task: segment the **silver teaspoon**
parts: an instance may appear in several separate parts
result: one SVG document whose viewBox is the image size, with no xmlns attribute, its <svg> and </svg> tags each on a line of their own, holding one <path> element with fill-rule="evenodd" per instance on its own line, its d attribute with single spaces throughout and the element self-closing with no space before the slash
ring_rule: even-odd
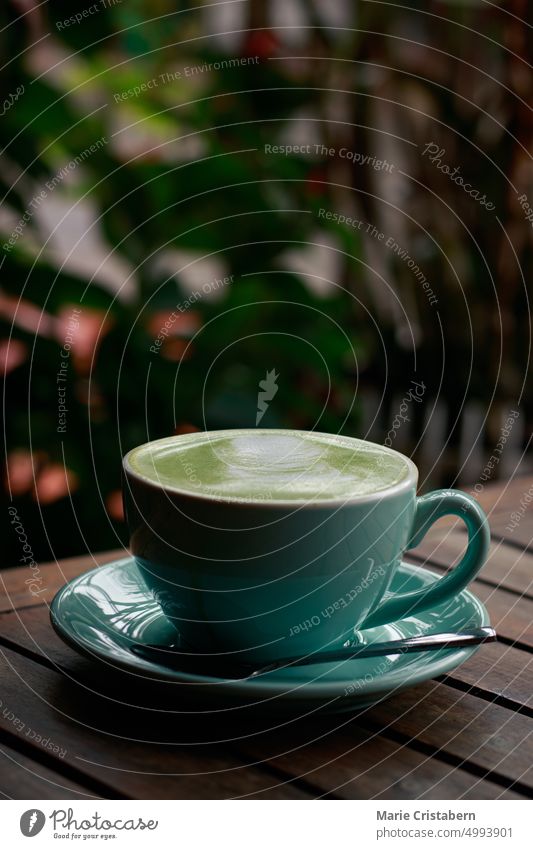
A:
<svg viewBox="0 0 533 849">
<path fill-rule="evenodd" d="M 496 631 L 491 627 L 478 627 L 458 632 L 429 634 L 385 642 L 379 642 L 357 646 L 349 646 L 327 651 L 320 651 L 305 655 L 287 657 L 260 665 L 233 660 L 226 655 L 204 655 L 184 652 L 171 644 L 166 646 L 137 644 L 132 645 L 131 652 L 144 659 L 184 672 L 229 680 L 244 680 L 256 678 L 267 673 L 294 666 L 372 657 L 474 646 L 496 640 Z"/>
</svg>

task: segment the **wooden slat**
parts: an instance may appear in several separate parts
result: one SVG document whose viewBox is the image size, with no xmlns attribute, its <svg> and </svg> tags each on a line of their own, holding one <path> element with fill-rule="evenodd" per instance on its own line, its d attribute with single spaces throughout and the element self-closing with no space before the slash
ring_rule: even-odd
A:
<svg viewBox="0 0 533 849">
<path fill-rule="evenodd" d="M 492 536 L 504 538 L 511 544 L 517 547 L 533 551 L 533 501 L 527 511 L 520 519 L 516 526 L 510 527 L 512 520 L 511 514 L 514 512 L 518 505 L 514 505 L 510 511 L 501 512 L 499 511 L 493 513 L 490 518 Z"/>
<path fill-rule="evenodd" d="M 529 717 L 483 699 L 436 682 L 428 682 L 403 692 L 366 712 L 361 721 L 379 730 L 397 734 L 406 739 L 413 740 L 436 751 L 442 750 L 462 763 L 467 762 L 473 768 L 493 774 L 493 778 L 533 788 L 533 726 Z"/>
<path fill-rule="evenodd" d="M 475 498 L 487 513 L 497 511 L 502 512 L 513 509 L 523 495 L 533 483 L 533 476 L 524 475 L 514 477 L 508 480 L 497 481 L 493 483 L 489 483 L 484 486 L 481 492 L 476 492 L 474 487 L 468 488 L 464 489 Z"/>
<path fill-rule="evenodd" d="M 474 776 L 465 770 L 424 754 L 394 740 L 389 739 L 382 733 L 376 734 L 357 726 L 356 720 L 342 721 L 342 727 L 335 725 L 327 730 L 313 726 L 314 738 L 308 732 L 307 737 L 293 729 L 276 733 L 276 741 L 263 742 L 252 740 L 246 747 L 248 755 L 252 755 L 289 774 L 300 776 L 323 788 L 323 796 L 333 792 L 338 797 L 350 799 L 470 799 L 523 798 L 520 794 L 487 780 Z"/>
<path fill-rule="evenodd" d="M 503 481 L 493 484 L 487 485 L 481 493 L 471 492 L 488 514 L 491 530 L 494 536 L 506 538 L 513 542 L 516 546 L 532 547 L 533 543 L 533 477 L 529 476 L 515 478 L 509 481 Z M 512 523 L 512 516 L 514 512 L 520 513 L 520 517 L 517 526 L 510 530 L 508 526 Z"/>
<path fill-rule="evenodd" d="M 58 562 L 46 563 L 38 566 L 38 570 L 27 567 L 20 567 L 0 571 L 0 612 L 28 606 L 34 606 L 50 602 L 56 593 L 65 583 L 83 572 L 95 567 L 127 555 L 128 551 L 118 550 L 111 552 L 104 552 L 93 555 L 69 558 Z M 29 588 L 31 581 L 38 594 L 32 593 Z"/>
<path fill-rule="evenodd" d="M 513 703 L 517 709 L 529 708 L 533 712 L 533 653 L 527 652 L 499 643 L 493 643 L 485 646 L 468 661 L 450 673 L 445 679 L 454 682 L 459 682 L 483 691 L 487 698 L 494 698 Z"/>
<path fill-rule="evenodd" d="M 216 742 L 194 747 L 189 744 L 207 733 L 215 742 L 220 733 L 215 715 L 211 717 L 209 728 L 203 718 L 188 720 L 185 716 L 151 713 L 135 708 L 119 708 L 95 692 L 91 693 L 53 671 L 7 649 L 2 649 L 5 659 L 1 666 L 3 708 L 7 708 L 7 716 L 0 710 L 0 728 L 7 742 L 15 748 L 27 747 L 49 767 L 65 773 L 67 768 L 77 773 L 79 782 L 95 789 L 102 797 L 135 798 L 232 798 L 244 795 L 259 798 L 309 798 L 308 793 L 298 786 L 282 781 L 257 767 L 248 767 Z M 24 732 L 29 727 L 67 753 L 63 758 L 49 749 L 45 750 Z M 9 716 L 10 710 L 25 727 L 21 731 Z"/>
<path fill-rule="evenodd" d="M 526 594 L 533 599 L 533 553 L 526 552 L 502 542 L 493 542 L 490 547 L 489 556 L 479 575 L 481 580 L 520 594 Z M 413 553 L 437 564 L 446 567 L 455 565 L 464 552 L 466 546 L 467 534 L 457 529 L 438 533 L 430 532 L 424 540 Z"/>
<path fill-rule="evenodd" d="M 472 489 L 469 493 L 476 499 L 487 513 L 492 534 L 495 540 L 506 539 L 517 548 L 533 548 L 533 476 L 516 477 L 510 482 L 503 481 L 487 485 L 479 494 Z M 439 538 L 446 529 L 453 528 L 460 530 L 465 526 L 461 521 L 453 517 L 446 516 L 438 522 L 428 535 L 429 539 L 433 534 L 435 539 Z M 512 524 L 512 515 L 515 511 L 520 513 L 520 518 L 515 528 L 508 527 Z M 524 500 L 525 510 L 520 507 L 521 499 Z"/>
<path fill-rule="evenodd" d="M 354 798 L 383 794 L 383 798 L 405 798 L 416 789 L 416 795 L 428 798 L 457 798 L 467 793 L 473 782 L 471 775 L 383 737 L 368 738 L 368 734 L 352 727 L 349 736 L 332 737 L 331 729 L 342 728 L 347 719 L 331 719 L 324 727 L 311 724 L 310 739 L 312 746 L 304 746 L 305 755 L 296 751 L 294 765 L 289 768 L 288 756 L 280 758 L 278 753 L 299 748 L 295 742 L 297 732 L 290 722 L 286 733 L 281 726 L 267 746 L 259 746 L 252 736 L 245 747 L 239 746 L 245 757 L 255 756 L 271 761 L 292 776 L 310 773 L 310 779 L 326 792 L 334 792 L 338 784 L 341 797 Z M 45 656 L 77 679 L 88 681 L 95 679 L 100 668 L 81 659 L 48 630 L 48 611 L 42 607 L 22 611 L 18 614 L 4 614 L 0 619 L 0 634 L 32 653 L 42 651 Z M 466 671 L 457 679 L 469 683 L 477 683 L 495 696 L 502 693 L 502 672 L 497 667 L 492 671 L 493 658 L 484 658 L 481 652 L 461 668 Z M 522 699 L 531 677 L 508 685 L 506 698 Z M 341 778 L 336 777 L 335 769 L 322 771 L 322 765 L 328 762 L 328 747 L 335 751 L 342 762 Z M 496 784 L 487 786 L 482 782 L 477 789 L 480 798 L 496 798 L 505 789 Z M 136 704 L 152 704 L 149 692 L 133 696 Z M 116 682 L 118 698 L 126 698 L 127 686 Z M 499 647 L 519 658 L 525 653 L 516 649 Z M 326 742 L 319 742 L 326 728 Z M 313 742 L 315 733 L 319 743 Z M 518 658 L 513 666 L 521 664 Z M 105 692 L 114 695 L 107 687 Z M 100 676 L 99 687 L 103 684 Z"/>
<path fill-rule="evenodd" d="M 441 682 L 428 682 L 350 718 L 307 719 L 304 723 L 272 718 L 273 733 L 241 722 L 237 716 L 227 722 L 199 717 L 156 712 L 137 707 L 120 707 L 113 698 L 154 708 L 158 703 L 151 689 L 122 684 L 120 675 L 104 694 L 88 691 L 88 683 L 101 690 L 100 667 L 75 655 L 50 631 L 46 603 L 65 581 L 101 562 L 107 562 L 125 553 L 109 552 L 95 558 L 83 557 L 39 567 L 46 592 L 35 599 L 24 582 L 33 575 L 29 568 L 2 572 L 5 590 L 0 595 L 0 610 L 12 610 L 0 617 L 0 633 L 17 651 L 4 650 L 13 668 L 4 675 L 3 703 L 15 705 L 22 722 L 39 724 L 39 732 L 69 749 L 70 774 L 61 759 L 25 737 L 0 710 L 0 730 L 18 756 L 38 760 L 40 768 L 74 785 L 78 781 L 96 794 L 149 798 L 223 798 L 239 796 L 297 798 L 329 794 L 349 798 L 515 798 L 529 793 L 533 783 L 530 715 L 533 705 L 532 653 L 500 644 L 487 646 Z M 533 535 L 533 509 L 531 521 L 526 511 L 509 545 L 493 544 L 483 575 L 471 588 L 488 606 L 492 621 L 506 640 L 520 640 L 523 647 L 533 649 L 533 599 L 519 595 L 531 593 L 533 554 L 520 552 L 519 543 Z M 441 572 L 458 553 L 466 538 L 454 519 L 447 519 L 435 527 L 416 554 L 436 561 Z M 504 494 L 502 485 L 487 485 L 477 499 L 491 512 L 492 529 L 496 535 L 533 479 L 514 480 Z M 212 742 L 217 737 L 237 738 L 232 744 Z M 55 670 L 54 664 L 63 669 L 70 680 Z M 517 791 L 507 788 L 517 781 Z"/>
<path fill-rule="evenodd" d="M 81 785 L 71 781 L 7 745 L 3 743 L 0 746 L 0 798 L 15 799 L 76 799 L 99 798 L 96 794 Z"/>
<path fill-rule="evenodd" d="M 523 646 L 533 649 L 533 600 L 527 597 L 521 597 L 476 580 L 469 587 L 486 606 L 490 616 L 491 623 L 496 629 L 501 637 L 510 641 L 519 641 Z M 431 562 L 423 562 L 422 565 L 437 572 L 443 572 L 442 568 Z M 410 555 L 407 560 L 415 562 Z"/>
<path fill-rule="evenodd" d="M 523 705 L 533 706 L 533 654 L 499 643 L 486 645 L 457 670 L 450 673 L 450 678 L 485 689 L 488 698 L 501 696 Z M 48 613 L 45 607 L 21 610 L 16 614 L 4 614 L 0 616 L 0 635 L 3 640 L 9 640 L 12 646 L 19 646 L 37 657 L 42 656 L 80 681 L 92 679 L 100 674 L 99 666 L 81 658 L 50 631 Z"/>
</svg>

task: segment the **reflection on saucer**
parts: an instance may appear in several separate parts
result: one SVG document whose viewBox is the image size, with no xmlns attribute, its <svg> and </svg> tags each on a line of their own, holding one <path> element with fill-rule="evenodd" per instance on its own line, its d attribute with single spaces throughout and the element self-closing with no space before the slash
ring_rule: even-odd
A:
<svg viewBox="0 0 533 849">
<path fill-rule="evenodd" d="M 318 663 L 281 669 L 254 679 L 229 681 L 168 667 L 131 650 L 135 644 L 174 646 L 179 636 L 144 583 L 133 558 L 125 558 L 95 569 L 72 580 L 59 591 L 51 605 L 51 620 L 56 631 L 71 647 L 101 664 L 101 672 L 111 674 L 118 668 L 140 677 L 144 687 L 154 681 L 172 684 L 172 695 L 178 702 L 192 699 L 197 708 L 222 709 L 246 704 L 267 710 L 297 711 L 320 709 L 333 713 L 352 711 L 393 695 L 397 691 L 448 672 L 473 655 L 479 647 L 449 649 L 417 654 L 401 654 Z M 354 631 L 353 639 L 362 644 L 381 642 L 445 631 L 453 631 L 490 624 L 485 606 L 470 592 L 465 590 L 455 597 L 414 616 L 369 629 Z M 393 578 L 391 593 L 414 591 L 433 583 L 438 577 L 422 567 L 403 563 Z"/>
</svg>

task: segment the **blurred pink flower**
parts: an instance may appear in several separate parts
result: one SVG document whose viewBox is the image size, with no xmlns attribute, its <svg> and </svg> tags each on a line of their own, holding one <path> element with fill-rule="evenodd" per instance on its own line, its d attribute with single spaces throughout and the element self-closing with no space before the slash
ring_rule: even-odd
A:
<svg viewBox="0 0 533 849">
<path fill-rule="evenodd" d="M 58 312 L 55 336 L 63 351 L 72 357 L 75 368 L 84 374 L 90 370 L 92 361 L 99 343 L 109 331 L 112 325 L 112 319 L 102 310 L 71 305 L 66 305 Z"/>
<path fill-rule="evenodd" d="M 0 314 L 19 328 L 28 332 L 33 335 L 37 334 L 48 337 L 53 336 L 54 324 L 54 319 L 52 316 L 30 302 L 8 294 L 0 293 Z"/>
<path fill-rule="evenodd" d="M 49 461 L 48 455 L 43 451 L 30 452 L 24 449 L 18 449 L 9 453 L 7 459 L 6 482 L 13 496 L 21 496 L 33 490 L 33 498 L 43 504 L 49 504 L 67 495 L 78 487 L 78 479 L 74 472 L 59 463 Z"/>
<path fill-rule="evenodd" d="M 192 350 L 187 341 L 183 339 L 173 338 L 175 339 L 167 339 L 162 346 L 162 356 L 167 359 L 176 362 L 188 359 L 192 352 Z"/>
<path fill-rule="evenodd" d="M 199 428 L 191 423 L 189 422 L 182 422 L 177 424 L 174 430 L 174 435 L 180 435 L 189 433 L 198 432 Z"/>
<path fill-rule="evenodd" d="M 6 375 L 24 362 L 27 356 L 28 350 L 26 345 L 22 342 L 13 338 L 12 340 L 0 340 L 0 373 Z"/>
<path fill-rule="evenodd" d="M 44 465 L 37 478 L 34 496 L 37 501 L 42 504 L 49 504 L 68 495 L 76 489 L 78 485 L 78 478 L 71 470 L 58 463 L 48 463 L 50 464 Z"/>
<path fill-rule="evenodd" d="M 10 491 L 13 496 L 21 496 L 30 490 L 33 486 L 34 474 L 42 459 L 40 455 L 35 457 L 28 451 L 20 449 L 12 451 L 7 455 L 6 483 Z"/>
<path fill-rule="evenodd" d="M 158 310 L 150 316 L 147 323 L 148 331 L 152 336 L 157 337 L 160 333 L 168 337 L 179 337 L 192 335 L 199 328 L 201 323 L 200 316 L 197 312 L 191 311 L 180 313 L 174 311 Z"/>
<path fill-rule="evenodd" d="M 124 520 L 124 513 L 122 495 L 121 490 L 115 490 L 107 495 L 105 502 L 107 511 L 110 517 L 116 521 L 120 521 Z"/>
</svg>

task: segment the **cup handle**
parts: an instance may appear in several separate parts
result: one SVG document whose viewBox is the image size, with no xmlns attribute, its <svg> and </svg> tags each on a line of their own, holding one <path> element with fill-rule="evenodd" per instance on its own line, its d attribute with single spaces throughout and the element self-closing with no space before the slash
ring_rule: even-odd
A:
<svg viewBox="0 0 533 849">
<path fill-rule="evenodd" d="M 433 523 L 446 515 L 453 515 L 463 519 L 467 527 L 468 537 L 467 548 L 459 564 L 451 571 L 427 588 L 404 594 L 394 596 L 385 600 L 374 610 L 360 627 L 366 628 L 395 621 L 406 616 L 410 616 L 457 594 L 469 584 L 480 570 L 487 557 L 490 541 L 490 532 L 487 517 L 475 499 L 461 491 L 442 489 L 418 498 L 413 526 L 406 550 L 416 547 L 421 541 Z"/>
</svg>

